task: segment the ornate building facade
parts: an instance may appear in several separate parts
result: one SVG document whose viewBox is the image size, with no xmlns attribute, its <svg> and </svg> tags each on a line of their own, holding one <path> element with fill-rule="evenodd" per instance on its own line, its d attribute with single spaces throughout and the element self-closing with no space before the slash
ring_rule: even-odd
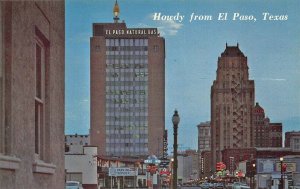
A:
<svg viewBox="0 0 300 189">
<path fill-rule="evenodd" d="M 251 118 L 252 109 L 254 105 L 255 96 L 254 91 L 254 81 L 249 79 L 247 58 L 239 48 L 239 45 L 235 46 L 227 46 L 225 50 L 218 59 L 217 77 L 211 88 L 211 131 L 212 139 L 211 143 L 212 157 L 212 165 L 222 160 L 222 150 L 229 148 L 248 148 L 252 146 L 251 141 L 253 137 Z"/>
</svg>

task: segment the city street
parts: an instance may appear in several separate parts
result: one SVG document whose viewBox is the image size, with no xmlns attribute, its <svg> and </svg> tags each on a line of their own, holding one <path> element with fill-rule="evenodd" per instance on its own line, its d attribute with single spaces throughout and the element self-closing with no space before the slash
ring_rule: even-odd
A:
<svg viewBox="0 0 300 189">
<path fill-rule="evenodd" d="M 0 189 L 213 189 L 300 189 L 300 52 L 300 13 L 300 0 L 278 1 L 213 1 L 209 0 L 197 1 L 176 0 L 172 1 L 70 0 L 0 0 Z"/>
</svg>

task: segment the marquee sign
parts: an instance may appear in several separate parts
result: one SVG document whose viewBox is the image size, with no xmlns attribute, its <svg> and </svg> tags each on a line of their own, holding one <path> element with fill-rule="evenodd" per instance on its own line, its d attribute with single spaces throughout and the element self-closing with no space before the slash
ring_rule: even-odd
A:
<svg viewBox="0 0 300 189">
<path fill-rule="evenodd" d="M 122 168 L 110 167 L 109 170 L 109 176 L 137 176 L 138 174 L 138 172 L 136 168 L 125 168 L 127 167 Z"/>
<path fill-rule="evenodd" d="M 168 141 L 167 143 L 168 138 L 168 134 L 167 130 L 164 131 L 163 142 L 163 159 L 167 159 L 168 155 Z"/>
<path fill-rule="evenodd" d="M 113 36 L 132 35 L 157 35 L 159 34 L 157 28 L 140 28 L 136 29 L 106 29 L 105 31 L 105 35 L 108 36 Z"/>
</svg>

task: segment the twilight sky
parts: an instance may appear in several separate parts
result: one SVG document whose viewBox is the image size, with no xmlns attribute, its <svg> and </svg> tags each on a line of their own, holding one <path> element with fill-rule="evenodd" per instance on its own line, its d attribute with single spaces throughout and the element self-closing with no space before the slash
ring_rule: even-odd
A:
<svg viewBox="0 0 300 189">
<path fill-rule="evenodd" d="M 230 45 L 234 45 L 238 42 L 241 50 L 248 58 L 248 62 L 250 79 L 255 80 L 255 99 L 265 110 L 266 115 L 270 118 L 271 122 L 283 122 L 284 131 L 299 130 L 300 118 L 300 1 L 294 0 L 283 1 L 279 0 L 259 0 L 249 1 L 229 0 L 225 1 L 213 0 L 118 0 L 120 8 L 120 20 L 125 20 L 127 27 L 157 27 L 166 42 L 166 100 L 165 125 L 169 132 L 169 148 L 171 148 L 173 134 L 171 118 L 175 108 L 178 109 L 181 120 L 179 127 L 179 150 L 184 150 L 188 148 L 197 149 L 197 124 L 210 120 L 210 88 L 216 76 L 217 62 L 218 57 L 224 51 L 226 42 Z M 92 35 L 92 23 L 112 22 L 114 0 L 66 0 L 66 75 L 65 134 L 88 134 L 90 125 L 90 66 L 89 39 Z M 155 14 L 174 16 L 178 14 L 185 17 L 182 21 L 153 20 Z M 253 15 L 257 21 L 233 19 L 234 12 L 243 15 Z M 197 20 L 190 22 L 190 15 L 206 15 L 211 16 L 212 20 Z M 273 15 L 273 19 L 280 18 L 288 19 L 284 21 L 276 20 L 264 20 L 264 14 Z M 226 21 L 218 20 L 219 13 L 228 13 Z M 286 15 L 279 17 L 274 15 Z"/>
</svg>

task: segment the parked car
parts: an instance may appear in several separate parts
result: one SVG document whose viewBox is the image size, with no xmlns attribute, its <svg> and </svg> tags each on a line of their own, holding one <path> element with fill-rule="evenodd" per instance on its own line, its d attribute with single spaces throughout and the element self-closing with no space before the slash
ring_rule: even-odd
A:
<svg viewBox="0 0 300 189">
<path fill-rule="evenodd" d="M 250 188 L 247 184 L 239 182 L 234 182 L 232 185 L 232 189 L 250 189 Z"/>
<path fill-rule="evenodd" d="M 227 183 L 226 188 L 228 189 L 232 189 L 233 185 L 233 183 Z"/>
<path fill-rule="evenodd" d="M 201 189 L 209 189 L 210 185 L 210 184 L 206 182 L 204 183 L 203 183 L 200 185 Z"/>
<path fill-rule="evenodd" d="M 221 189 L 225 188 L 225 185 L 222 183 L 215 183 L 214 189 L 215 188 L 216 189 L 220 188 Z"/>
<path fill-rule="evenodd" d="M 209 183 L 209 188 L 213 188 L 212 189 L 214 188 L 214 183 Z"/>
<path fill-rule="evenodd" d="M 65 189 L 83 189 L 82 184 L 81 186 L 80 182 L 76 181 L 67 181 L 65 187 Z"/>
</svg>

